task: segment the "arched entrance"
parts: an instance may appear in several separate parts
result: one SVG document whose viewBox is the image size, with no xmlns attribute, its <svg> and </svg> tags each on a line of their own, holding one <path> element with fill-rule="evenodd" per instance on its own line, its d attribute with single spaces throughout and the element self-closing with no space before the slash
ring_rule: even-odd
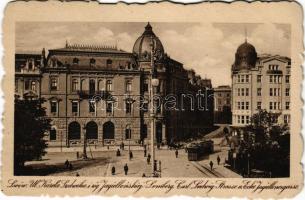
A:
<svg viewBox="0 0 305 200">
<path fill-rule="evenodd" d="M 87 139 L 98 139 L 98 128 L 97 124 L 93 121 L 91 121 L 87 123 L 86 128 L 86 133 Z"/>
<path fill-rule="evenodd" d="M 157 143 L 161 143 L 162 141 L 162 123 L 161 122 L 157 122 L 156 125 L 156 139 Z"/>
<path fill-rule="evenodd" d="M 68 127 L 68 139 L 71 140 L 79 140 L 81 137 L 81 131 L 80 133 L 81 129 L 80 124 L 78 122 L 74 121 L 75 122 L 71 122 Z"/>
<path fill-rule="evenodd" d="M 111 122 L 109 121 L 103 124 L 103 137 L 104 141 L 106 139 L 114 139 L 114 129 L 115 131 L 114 124 Z"/>
</svg>

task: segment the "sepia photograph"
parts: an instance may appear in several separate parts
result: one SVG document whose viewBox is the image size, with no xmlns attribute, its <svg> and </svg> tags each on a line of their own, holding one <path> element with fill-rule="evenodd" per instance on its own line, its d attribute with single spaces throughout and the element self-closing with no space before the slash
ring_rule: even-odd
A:
<svg viewBox="0 0 305 200">
<path fill-rule="evenodd" d="M 157 177 L 259 178 L 289 177 L 290 147 L 290 72 L 291 68 L 290 47 L 290 24 L 232 23 L 218 23 L 206 24 L 202 23 L 116 22 L 111 23 L 77 22 L 17 22 L 16 27 L 15 77 L 14 174 L 46 176 Z"/>
<path fill-rule="evenodd" d="M 256 2 L 250 3 L 239 1 L 228 3 L 216 2 L 188 4 L 165 2 L 141 4 L 101 4 L 97 2 L 35 1 L 16 1 L 8 5 L 4 13 L 3 26 L 4 66 L 3 97 L 4 103 L 2 148 L 1 189 L 5 195 L 76 197 L 91 195 L 127 197 L 168 197 L 176 195 L 195 197 L 291 198 L 302 190 L 304 185 L 301 160 L 304 147 L 302 137 L 302 74 L 303 50 L 302 9 L 296 2 Z"/>
</svg>

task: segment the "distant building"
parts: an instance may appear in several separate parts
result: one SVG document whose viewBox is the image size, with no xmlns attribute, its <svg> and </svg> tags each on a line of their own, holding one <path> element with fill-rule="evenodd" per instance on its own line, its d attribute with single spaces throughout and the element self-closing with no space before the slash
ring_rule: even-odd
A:
<svg viewBox="0 0 305 200">
<path fill-rule="evenodd" d="M 15 95 L 16 95 L 20 98 L 27 98 L 31 99 L 40 97 L 41 72 L 40 69 L 42 68 L 40 67 L 44 65 L 44 60 L 42 59 L 45 54 L 45 50 L 43 50 L 42 53 L 32 52 L 17 52 L 15 55 Z"/>
<path fill-rule="evenodd" d="M 240 45 L 237 50 L 235 56 L 235 61 L 232 67 L 232 103 L 233 107 L 232 112 L 232 123 L 234 127 L 243 127 L 250 124 L 251 116 L 259 111 L 259 110 L 264 109 L 274 114 L 274 123 L 281 124 L 290 124 L 290 83 L 291 63 L 291 59 L 289 58 L 277 55 L 257 55 L 255 47 L 247 42 Z"/>
<path fill-rule="evenodd" d="M 232 122 L 231 102 L 231 87 L 227 85 L 222 85 L 224 86 L 219 86 L 216 88 L 214 88 L 214 123 L 217 124 L 231 124 Z"/>
<path fill-rule="evenodd" d="M 32 62 L 30 54 L 25 60 L 22 55 L 16 55 L 16 78 L 18 91 L 16 93 L 21 96 L 30 92 L 47 100 L 44 104 L 47 114 L 52 120 L 52 129 L 46 137 L 49 146 L 66 147 L 83 145 L 85 135 L 89 145 L 101 145 L 126 143 L 139 144 L 150 139 L 151 117 L 150 113 L 151 103 L 151 97 L 152 61 L 155 66 L 156 73 L 160 83 L 156 92 L 164 101 L 170 94 L 177 98 L 177 109 L 166 109 L 163 101 L 157 110 L 156 119 L 156 143 L 167 143 L 182 140 L 208 128 L 213 125 L 213 100 L 203 105 L 205 110 L 200 110 L 197 106 L 193 107 L 181 95 L 191 93 L 195 96 L 199 90 L 203 93 L 210 93 L 212 87 L 211 80 L 203 80 L 195 74 L 189 77 L 189 72 L 184 68 L 183 64 L 171 58 L 165 53 L 162 43 L 154 33 L 150 24 L 148 23 L 143 33 L 135 42 L 132 53 L 121 50 L 114 46 L 103 46 L 71 44 L 67 43 L 63 48 L 49 50 L 48 56 L 43 50 L 42 55 L 35 55 L 35 63 Z M 29 79 L 25 77 L 30 77 L 30 81 L 37 81 L 36 87 L 28 87 L 21 79 Z M 151 58 L 151 51 L 154 51 L 154 59 Z M 20 66 L 21 60 L 26 62 Z M 197 103 L 198 99 L 193 99 Z"/>
</svg>

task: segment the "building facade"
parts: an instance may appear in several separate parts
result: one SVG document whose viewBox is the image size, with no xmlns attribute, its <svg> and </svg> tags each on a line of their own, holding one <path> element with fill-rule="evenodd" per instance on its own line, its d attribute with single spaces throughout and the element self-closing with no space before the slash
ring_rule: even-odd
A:
<svg viewBox="0 0 305 200">
<path fill-rule="evenodd" d="M 232 125 L 235 127 L 244 127 L 250 123 L 251 116 L 261 110 L 265 110 L 274 114 L 274 122 L 278 124 L 290 124 L 290 83 L 291 59 L 286 57 L 275 55 L 257 55 L 255 47 L 247 42 L 240 45 L 237 50 L 235 56 L 235 61 L 232 67 L 232 103 L 233 107 L 232 112 Z"/>
<path fill-rule="evenodd" d="M 214 89 L 214 123 L 217 124 L 231 124 L 232 122 L 231 102 L 231 87 L 228 85 L 223 85 L 215 88 Z"/>
<path fill-rule="evenodd" d="M 168 143 L 189 137 L 195 132 L 199 132 L 213 125 L 209 120 L 199 121 L 205 119 L 213 118 L 213 102 L 210 101 L 204 109 L 194 108 L 186 103 L 183 94 L 195 93 L 199 90 L 207 94 L 207 86 L 212 87 L 211 80 L 204 80 L 197 76 L 196 81 L 190 81 L 188 72 L 181 63 L 171 58 L 165 53 L 164 48 L 160 40 L 154 33 L 150 24 L 148 23 L 142 35 L 136 40 L 131 53 L 121 50 L 114 46 L 77 45 L 68 43 L 62 48 L 49 50 L 47 57 L 44 50 L 40 56 L 41 62 L 38 68 L 39 84 L 38 95 L 46 100 L 43 106 L 46 107 L 47 114 L 52 120 L 52 129 L 46 136 L 49 146 L 66 147 L 83 145 L 85 140 L 90 145 L 100 145 L 119 144 L 129 142 L 133 144 L 144 144 L 150 137 L 150 127 L 152 106 L 151 99 L 152 92 L 151 87 L 152 73 L 157 74 L 159 85 L 156 91 L 159 103 L 156 109 L 155 121 L 156 139 L 157 143 Z M 168 108 L 167 101 L 172 96 L 175 100 L 176 106 Z M 24 83 L 17 86 L 25 87 Z M 18 75 L 16 70 L 16 80 Z"/>
</svg>

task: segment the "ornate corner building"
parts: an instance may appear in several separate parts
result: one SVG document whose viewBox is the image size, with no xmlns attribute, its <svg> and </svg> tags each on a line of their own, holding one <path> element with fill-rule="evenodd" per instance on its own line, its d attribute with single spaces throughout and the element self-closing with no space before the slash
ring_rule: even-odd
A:
<svg viewBox="0 0 305 200">
<path fill-rule="evenodd" d="M 250 124 L 251 116 L 261 110 L 266 110 L 274 114 L 274 124 L 290 124 L 290 82 L 291 62 L 290 58 L 277 55 L 271 55 L 267 54 L 257 55 L 255 47 L 246 41 L 239 46 L 235 54 L 235 61 L 232 67 L 231 73 L 232 77 L 232 127 L 243 127 Z"/>
<path fill-rule="evenodd" d="M 195 135 L 213 126 L 213 98 L 205 98 L 205 109 L 198 109 L 199 98 L 192 99 L 195 106 L 190 105 L 183 95 L 190 94 L 195 98 L 199 90 L 207 97 L 212 94 L 212 85 L 210 79 L 202 79 L 192 70 L 186 70 L 181 63 L 171 58 L 165 53 L 164 48 L 160 40 L 154 33 L 150 24 L 148 23 L 143 33 L 135 42 L 132 53 L 121 50 L 114 46 L 99 46 L 91 45 L 67 44 L 62 48 L 49 50 L 47 56 L 44 49 L 41 54 L 21 53 L 16 53 L 15 58 L 16 62 L 15 85 L 16 98 L 34 98 L 41 97 L 47 100 L 44 104 L 47 114 L 52 120 L 52 129 L 46 136 L 49 146 L 63 147 L 78 146 L 83 144 L 85 135 L 89 145 L 98 145 L 119 144 L 126 141 L 136 145 L 145 143 L 150 134 L 151 88 L 152 73 L 155 69 L 159 83 L 157 93 L 161 104 L 156 110 L 156 143 L 166 143 L 182 140 Z M 170 96 L 175 98 L 175 109 L 166 109 L 166 101 Z"/>
</svg>

